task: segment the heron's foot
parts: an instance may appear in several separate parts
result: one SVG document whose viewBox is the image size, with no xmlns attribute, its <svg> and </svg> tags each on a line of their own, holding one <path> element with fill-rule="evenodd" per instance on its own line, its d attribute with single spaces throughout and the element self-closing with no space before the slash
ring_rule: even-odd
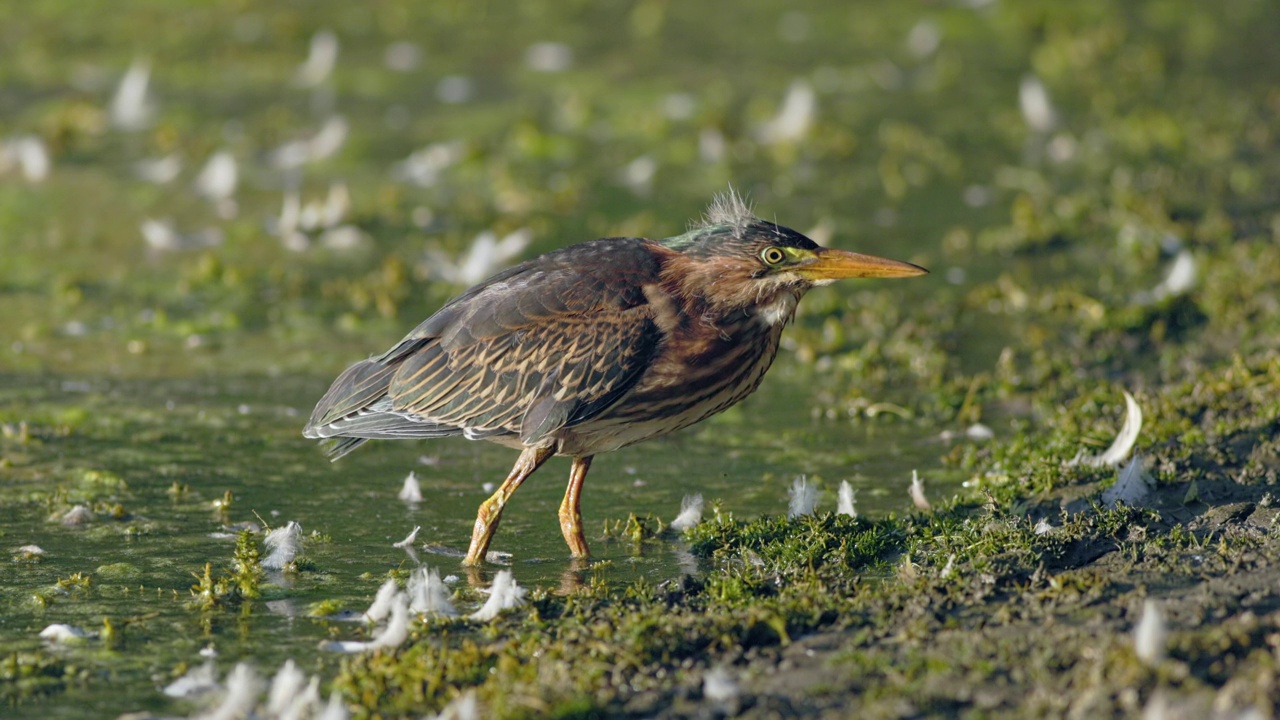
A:
<svg viewBox="0 0 1280 720">
<path fill-rule="evenodd" d="M 577 511 L 566 512 L 566 508 L 562 507 L 560 513 L 560 523 L 563 536 L 570 550 L 571 556 L 576 559 L 586 558 L 591 554 L 582 529 L 581 516 Z"/>
<path fill-rule="evenodd" d="M 469 548 L 463 562 L 463 566 L 476 566 L 484 562 L 490 544 L 499 522 L 505 497 L 499 491 L 483 503 L 479 507 Z"/>
</svg>

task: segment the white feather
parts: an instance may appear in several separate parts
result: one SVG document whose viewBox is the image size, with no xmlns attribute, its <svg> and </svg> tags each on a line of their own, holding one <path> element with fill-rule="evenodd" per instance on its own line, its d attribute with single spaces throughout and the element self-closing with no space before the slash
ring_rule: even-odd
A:
<svg viewBox="0 0 1280 720">
<path fill-rule="evenodd" d="M 491 586 L 489 598 L 483 606 L 469 617 L 473 620 L 488 621 L 496 617 L 501 611 L 518 607 L 522 605 L 527 591 L 516 583 L 510 570 L 501 570 L 496 575 Z"/>
<path fill-rule="evenodd" d="M 791 487 L 788 517 L 793 518 L 814 513 L 817 503 L 817 488 L 808 483 L 805 476 L 801 475 L 795 478 Z"/>
<path fill-rule="evenodd" d="M 0 175 L 6 174 L 15 167 L 19 169 L 24 179 L 31 183 L 40 183 L 48 177 L 52 163 L 47 146 L 40 137 L 33 135 L 24 135 L 11 138 L 0 143 Z"/>
<path fill-rule="evenodd" d="M 837 514 L 849 516 L 855 518 L 857 517 L 856 504 L 856 491 L 847 480 L 842 481 L 838 491 L 837 501 Z"/>
<path fill-rule="evenodd" d="M 1112 486 L 1103 491 L 1101 498 L 1105 505 L 1114 505 L 1119 502 L 1131 507 L 1141 507 L 1147 504 L 1154 489 L 1155 481 L 1146 471 L 1144 458 L 1137 453 L 1119 474 L 1118 478 Z"/>
<path fill-rule="evenodd" d="M 366 621 L 372 623 L 379 622 L 388 615 L 393 600 L 398 592 L 398 586 L 394 580 L 388 579 L 379 589 L 372 604 L 363 616 Z"/>
<path fill-rule="evenodd" d="M 1045 133 L 1053 129 L 1056 124 L 1056 112 L 1050 99 L 1047 89 L 1041 80 L 1033 75 L 1025 75 L 1019 83 L 1019 106 L 1025 121 L 1030 128 L 1036 132 Z"/>
<path fill-rule="evenodd" d="M 923 511 L 931 511 L 931 505 L 925 494 L 923 481 L 914 469 L 912 475 L 912 481 L 909 490 L 912 501 L 916 508 Z"/>
<path fill-rule="evenodd" d="M 763 143 L 772 144 L 794 142 L 804 138 L 812 125 L 817 113 L 817 96 L 811 84 L 804 80 L 795 80 L 791 84 L 776 116 L 761 127 L 758 136 Z"/>
<path fill-rule="evenodd" d="M 331 694 L 328 703 L 322 712 L 317 716 L 317 720 L 348 720 L 350 714 L 345 705 L 339 692 L 335 690 Z"/>
<path fill-rule="evenodd" d="M 1141 408 L 1133 397 L 1127 390 L 1123 392 L 1126 404 L 1126 418 L 1119 433 L 1109 448 L 1101 454 L 1084 460 L 1085 464 L 1098 466 L 1107 465 L 1117 465 L 1124 461 L 1130 454 L 1140 433 L 1143 422 L 1143 414 Z"/>
<path fill-rule="evenodd" d="M 480 716 L 477 697 L 474 690 L 468 690 L 444 706 L 438 714 L 431 716 L 431 720 L 479 720 Z"/>
<path fill-rule="evenodd" d="M 220 704 L 206 713 L 199 716 L 200 720 L 238 720 L 249 716 L 264 688 L 264 682 L 247 663 L 238 663 L 228 675 L 226 682 L 226 692 Z"/>
<path fill-rule="evenodd" d="M 525 65 L 530 69 L 538 72 L 553 73 L 565 71 L 571 67 L 573 62 L 573 54 L 571 48 L 563 43 L 551 42 L 539 42 L 530 46 L 525 53 Z"/>
<path fill-rule="evenodd" d="M 681 510 L 678 516 L 671 522 L 670 527 L 677 532 L 683 532 L 694 527 L 701 521 L 703 506 L 703 498 L 701 494 L 687 495 L 682 499 Z"/>
<path fill-rule="evenodd" d="M 1159 604 L 1154 599 L 1145 599 L 1142 617 L 1134 631 L 1135 653 L 1142 662 L 1149 666 L 1158 665 L 1165 657 L 1168 631 L 1163 612 Z"/>
<path fill-rule="evenodd" d="M 432 614 L 452 618 L 458 614 L 451 602 L 449 590 L 441 580 L 437 570 L 419 566 L 411 575 L 408 584 L 409 610 L 422 614 Z"/>
<path fill-rule="evenodd" d="M 429 272 L 449 282 L 465 285 L 472 285 L 488 277 L 524 250 L 533 238 L 533 232 L 526 228 L 521 228 L 499 239 L 492 231 L 484 231 L 474 239 L 466 254 L 455 260 L 437 248 L 429 248 L 427 262 Z"/>
<path fill-rule="evenodd" d="M 339 51 L 339 44 L 337 36 L 331 31 L 323 30 L 314 34 L 310 41 L 308 56 L 298 68 L 295 74 L 295 83 L 302 87 L 314 87 L 324 82 L 329 76 L 336 65 Z"/>
<path fill-rule="evenodd" d="M 382 632 L 373 639 L 369 644 L 370 649 L 397 647 L 405 642 L 408 637 L 408 598 L 402 593 L 397 592 L 392 599 L 390 609 L 390 618 Z"/>
<path fill-rule="evenodd" d="M 422 526 L 415 526 L 411 533 L 402 540 L 393 544 L 393 547 L 400 548 L 411 548 L 416 539 L 421 527 Z"/>
<path fill-rule="evenodd" d="M 385 602 L 386 610 L 384 614 L 389 614 L 389 620 L 381 632 L 367 642 L 353 641 L 336 641 L 322 643 L 320 649 L 348 653 L 353 653 L 384 648 L 399 647 L 408 637 L 409 610 L 407 596 L 397 590 Z M 387 581 L 393 585 L 395 581 Z M 380 590 L 379 597 L 383 596 Z"/>
<path fill-rule="evenodd" d="M 173 681 L 163 689 L 163 693 L 169 697 L 182 698 L 190 698 L 216 690 L 219 686 L 216 666 L 212 660 L 208 660 L 201 665 L 192 668 L 185 674 Z"/>
<path fill-rule="evenodd" d="M 430 187 L 437 184 L 445 170 L 461 161 L 466 156 L 466 145 L 459 141 L 449 141 L 431 144 L 411 154 L 404 160 L 393 165 L 392 174 L 396 179 L 423 187 Z"/>
<path fill-rule="evenodd" d="M 1169 297 L 1174 297 L 1187 293 L 1196 285 L 1198 274 L 1198 264 L 1193 254 L 1188 249 L 1182 249 L 1176 256 L 1165 278 L 1151 291 L 1150 295 L 1153 300 L 1159 300 Z"/>
<path fill-rule="evenodd" d="M 301 694 L 307 683 L 306 674 L 300 670 L 292 659 L 288 659 L 277 672 L 272 681 L 268 692 L 267 711 L 268 716 L 279 716 L 289 709 L 297 696 Z"/>
<path fill-rule="evenodd" d="M 269 551 L 269 555 L 261 563 L 265 568 L 278 570 L 282 569 L 294 560 L 301 550 L 302 544 L 302 529 L 300 524 L 294 521 L 289 521 L 285 526 L 277 528 L 268 533 L 264 542 Z"/>
<path fill-rule="evenodd" d="M 86 505 L 75 505 L 63 515 L 60 520 L 61 524 L 65 526 L 79 526 L 90 522 L 95 518 L 93 513 Z"/>
<path fill-rule="evenodd" d="M 65 624 L 51 624 L 42 630 L 39 634 L 40 638 L 56 643 L 73 643 L 93 637 L 92 633 L 77 627 Z"/>
<path fill-rule="evenodd" d="M 295 694 L 291 699 L 289 703 L 279 714 L 276 720 L 302 720 L 313 717 L 323 706 L 319 692 L 320 676 L 313 676 L 302 691 Z"/>
<path fill-rule="evenodd" d="M 134 169 L 137 175 L 145 181 L 157 184 L 166 184 L 177 178 L 182 168 L 182 160 L 179 154 L 175 153 L 169 155 L 141 160 L 134 164 Z"/>
<path fill-rule="evenodd" d="M 326 159 L 337 153 L 345 143 L 350 128 L 345 118 L 338 114 L 329 118 L 313 135 L 288 142 L 278 147 L 271 155 L 271 163 L 278 169 L 286 170 L 299 168 L 308 163 Z"/>
<path fill-rule="evenodd" d="M 224 150 L 215 153 L 211 156 L 195 179 L 195 189 L 200 196 L 215 202 L 229 200 L 234 195 L 238 185 L 238 167 L 236 159 L 230 152 Z"/>
<path fill-rule="evenodd" d="M 707 671 L 703 679 L 703 694 L 706 699 L 718 704 L 729 704 L 739 697 L 741 690 L 732 673 L 723 666 L 718 666 Z"/>
<path fill-rule="evenodd" d="M 154 111 L 153 105 L 148 98 L 150 71 L 149 63 L 145 60 L 137 59 L 131 65 L 121 81 L 112 100 L 109 110 L 109 114 L 112 126 L 125 131 L 135 131 L 144 129 L 150 124 Z"/>
</svg>

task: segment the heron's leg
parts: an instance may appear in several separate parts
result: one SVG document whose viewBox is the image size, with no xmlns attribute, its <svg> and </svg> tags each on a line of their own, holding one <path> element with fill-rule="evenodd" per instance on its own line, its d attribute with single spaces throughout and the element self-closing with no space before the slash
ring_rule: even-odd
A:
<svg viewBox="0 0 1280 720">
<path fill-rule="evenodd" d="M 483 562 L 493 535 L 499 523 L 503 508 L 512 495 L 525 479 L 554 454 L 554 447 L 530 447 L 523 450 L 505 481 L 501 485 L 479 508 L 468 553 L 463 561 L 464 565 L 473 566 Z"/>
<path fill-rule="evenodd" d="M 559 517 L 562 533 L 573 557 L 581 558 L 589 556 L 589 550 L 582 529 L 580 509 L 580 501 L 581 489 L 592 460 L 592 456 L 573 458 L 567 490 L 559 510 Z"/>
</svg>

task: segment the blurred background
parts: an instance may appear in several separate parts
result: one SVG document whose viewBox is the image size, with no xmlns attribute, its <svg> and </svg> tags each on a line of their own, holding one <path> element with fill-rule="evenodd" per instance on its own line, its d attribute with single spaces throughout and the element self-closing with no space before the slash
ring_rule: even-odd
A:
<svg viewBox="0 0 1280 720">
<path fill-rule="evenodd" d="M 498 269 L 546 250 L 605 235 L 677 235 L 729 186 L 750 197 L 758 213 L 827 244 L 916 262 L 934 271 L 925 281 L 844 284 L 811 292 L 759 397 L 666 447 L 677 449 L 658 463 L 654 447 L 621 452 L 595 471 L 583 505 L 589 526 L 647 511 L 672 516 L 691 483 L 740 513 L 780 512 L 793 477 L 806 473 L 833 499 L 835 481 L 852 479 L 869 512 L 906 511 L 909 471 L 919 468 L 943 498 L 960 492 L 977 456 L 967 443 L 1021 436 L 1054 416 L 1063 396 L 1108 395 L 1057 427 L 1088 435 L 1098 417 L 1119 418 L 1119 387 L 1146 389 L 1277 347 L 1280 159 L 1280 5 L 1265 0 L 1080 2 L 612 2 L 48 2 L 0 5 L 0 486 L 6 543 L 39 543 L 48 559 L 0 571 L 9 604 L 0 650 L 25 651 L 52 618 L 126 615 L 135 601 L 111 582 L 186 595 L 190 571 L 230 558 L 230 544 L 208 534 L 243 522 L 296 520 L 331 537 L 309 550 L 322 572 L 302 577 L 253 632 L 229 639 L 172 600 L 134 637 L 154 655 L 111 668 L 135 689 L 115 709 L 133 709 L 156 687 L 149 678 L 210 643 L 274 663 L 331 631 L 282 621 L 321 599 L 359 605 L 403 555 L 388 545 L 421 523 L 430 543 L 463 544 L 483 486 L 506 473 L 510 451 L 475 443 L 386 443 L 331 466 L 298 433 L 313 402 L 346 364 L 385 349 L 454 294 Z M 554 582 L 561 571 L 553 515 L 561 480 L 549 478 L 522 491 L 497 538 L 529 543 L 521 583 Z M 676 573 L 677 560 L 602 546 L 618 578 Z M 400 479 L 412 468 L 441 499 L 425 509 L 395 503 Z M 97 573 L 100 589 L 69 603 L 47 588 L 72 572 Z M 88 533 L 57 521 L 78 504 L 92 511 Z"/>
<path fill-rule="evenodd" d="M 1043 254 L 1053 275 L 1088 264 L 1091 283 L 1080 292 L 1108 307 L 1116 287 L 1158 284 L 1166 259 L 1230 231 L 1231 209 L 1203 194 L 1218 187 L 1248 195 L 1274 179 L 1272 163 L 1254 162 L 1270 146 L 1276 98 L 1275 14 L 1265 2 L 1238 0 L 1211 9 L 1169 0 L 1059 8 L 1050 3 L 913 3 L 886 9 L 870 3 L 744 3 L 728 17 L 711 8 L 649 0 L 635 3 L 341 3 L 131 2 L 92 12 L 74 3 L 45 2 L 2 9 L 4 61 L 0 79 L 0 235 L 6 327 L 2 367 L 25 371 L 73 370 L 127 376 L 229 371 L 327 374 L 396 338 L 460 288 L 530 254 L 601 235 L 677 235 L 715 193 L 731 185 L 751 197 L 760 213 L 831 244 L 911 259 L 934 268 L 936 280 L 870 291 L 892 293 L 893 306 L 859 314 L 858 288 L 820 294 L 809 315 L 850 314 L 818 338 L 797 337 L 809 358 L 865 341 L 868 314 L 894 313 L 903 297 L 936 310 L 925 344 L 944 343 L 970 316 L 995 309 L 1009 288 L 979 284 L 1002 276 L 1022 288 L 1047 283 Z M 988 366 L 1006 339 L 977 338 L 943 357 L 918 347 L 919 373 L 936 373 L 958 357 Z"/>
</svg>

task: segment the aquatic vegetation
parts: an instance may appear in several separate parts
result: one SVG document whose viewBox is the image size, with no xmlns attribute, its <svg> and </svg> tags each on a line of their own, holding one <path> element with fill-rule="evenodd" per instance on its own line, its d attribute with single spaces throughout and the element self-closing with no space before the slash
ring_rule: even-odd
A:
<svg viewBox="0 0 1280 720">
<path fill-rule="evenodd" d="M 1280 431 L 1276 127 L 1275 6 L 1173 1 L 1091 8 L 1050 2 L 787 9 L 748 5 L 727 21 L 694 4 L 521 6 L 519 20 L 480 32 L 467 11 L 445 3 L 379 3 L 358 19 L 337 5 L 222 8 L 153 4 L 116 15 L 58 3 L 0 10 L 10 34 L 0 145 L 0 308 L 9 319 L 0 354 L 0 538 L 9 543 L 1 596 L 12 631 L 0 638 L 0 698 L 7 716 L 47 716 L 83 700 L 115 714 L 193 715 L 218 702 L 163 694 L 178 678 L 250 688 L 228 711 L 285 712 L 286 696 L 371 717 L 455 712 L 497 717 L 746 713 L 1128 717 L 1175 707 L 1196 715 L 1274 707 Z M 603 464 L 600 494 L 584 508 L 602 557 L 581 567 L 529 539 L 548 530 L 533 513 L 504 519 L 520 551 L 505 561 L 524 604 L 472 621 L 494 576 L 461 574 L 443 540 L 466 530 L 495 458 L 471 448 L 389 450 L 353 469 L 329 467 L 297 437 L 301 410 L 354 347 L 377 347 L 488 267 L 593 236 L 669 234 L 729 183 L 835 246 L 897 252 L 936 271 L 921 288 L 818 288 L 805 299 L 758 404 L 726 414 L 696 434 Z M 290 517 L 312 530 L 289 572 L 267 574 L 263 526 L 286 528 Z M 1150 479 L 1143 502 L 1112 503 L 1118 476 L 1136 449 Z M 788 489 L 799 474 L 821 490 L 812 513 L 785 518 Z M 38 634 L 57 624 L 99 636 L 52 647 Z M 931 511 L 919 511 L 904 487 L 909 469 L 926 478 Z M 378 621 L 358 620 L 390 577 Z M 558 488 L 529 487 L 531 505 L 555 503 Z M 410 545 L 431 567 L 391 545 L 417 526 Z M 357 643 L 355 653 L 315 653 L 332 641 Z"/>
</svg>

